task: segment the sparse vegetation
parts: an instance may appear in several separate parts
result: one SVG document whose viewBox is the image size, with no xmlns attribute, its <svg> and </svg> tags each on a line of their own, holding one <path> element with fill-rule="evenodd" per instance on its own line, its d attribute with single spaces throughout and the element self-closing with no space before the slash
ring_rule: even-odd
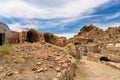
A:
<svg viewBox="0 0 120 80">
<path fill-rule="evenodd" d="M 94 39 L 87 39 L 87 42 L 94 42 Z"/>
<path fill-rule="evenodd" d="M 9 63 L 10 60 L 8 60 L 10 59 L 6 57 L 5 60 L 4 60 L 6 64 Z"/>
<path fill-rule="evenodd" d="M 2 45 L 4 46 L 0 46 L 0 56 L 3 56 L 4 54 L 8 54 L 12 51 L 12 47 L 11 46 L 13 45 L 7 44 Z"/>
<path fill-rule="evenodd" d="M 82 27 L 83 28 L 79 30 L 81 31 L 77 34 L 80 35 L 82 31 L 84 31 L 88 32 L 88 30 L 89 30 L 87 25 L 86 25 Z"/>
<path fill-rule="evenodd" d="M 79 31 L 88 31 L 89 30 L 87 25 L 83 26 L 83 28 Z"/>
</svg>

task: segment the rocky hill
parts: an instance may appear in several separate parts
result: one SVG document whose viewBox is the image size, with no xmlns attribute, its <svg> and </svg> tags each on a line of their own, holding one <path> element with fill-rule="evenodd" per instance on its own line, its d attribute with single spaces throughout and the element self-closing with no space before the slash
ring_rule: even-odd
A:
<svg viewBox="0 0 120 80">
<path fill-rule="evenodd" d="M 80 31 L 78 34 L 80 36 L 84 36 L 84 38 L 99 38 L 99 36 L 103 36 L 104 32 L 103 30 L 93 25 L 88 25 L 90 26 L 84 26 Z"/>
<path fill-rule="evenodd" d="M 117 41 L 115 40 L 120 40 L 120 26 L 118 27 L 110 27 L 105 31 L 105 35 L 108 39 L 109 40 L 113 42 Z"/>
<path fill-rule="evenodd" d="M 76 41 L 81 43 L 81 39 L 83 41 L 82 44 L 84 42 L 89 43 L 87 42 L 101 43 L 107 43 L 111 42 L 114 43 L 118 41 L 119 39 L 120 41 L 120 26 L 118 27 L 110 27 L 106 30 L 105 31 L 93 25 L 88 25 L 90 26 L 83 26 L 83 28 L 79 31 L 81 32 L 77 32 L 79 33 L 72 38 L 68 40 L 68 43 L 75 42 L 76 42 Z"/>
</svg>

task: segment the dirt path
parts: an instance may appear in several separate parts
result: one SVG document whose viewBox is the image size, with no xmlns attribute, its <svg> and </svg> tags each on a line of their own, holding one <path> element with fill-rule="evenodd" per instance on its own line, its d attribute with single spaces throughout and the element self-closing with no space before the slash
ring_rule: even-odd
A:
<svg viewBox="0 0 120 80">
<path fill-rule="evenodd" d="M 120 70 L 116 69 L 113 68 L 104 64 L 96 62 L 90 61 L 89 61 L 85 58 L 84 57 L 78 65 L 78 68 L 76 72 L 76 78 L 75 76 L 74 80 L 120 80 Z"/>
</svg>

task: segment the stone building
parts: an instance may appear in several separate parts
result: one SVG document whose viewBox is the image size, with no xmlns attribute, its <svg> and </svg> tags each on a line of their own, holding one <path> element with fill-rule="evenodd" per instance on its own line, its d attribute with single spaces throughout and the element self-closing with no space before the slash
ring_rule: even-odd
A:
<svg viewBox="0 0 120 80">
<path fill-rule="evenodd" d="M 49 43 L 59 46 L 65 46 L 66 44 L 66 38 L 64 37 L 59 37 L 54 35 L 54 34 L 49 33 L 45 32 L 47 33 L 42 33 L 38 32 L 34 29 L 31 29 L 25 30 L 21 32 L 19 32 L 11 31 L 6 24 L 0 22 L 0 45 L 7 43 L 18 43 L 31 42 L 29 43 L 38 42 L 44 42 L 42 41 Z"/>
<path fill-rule="evenodd" d="M 38 32 L 36 30 L 32 29 L 27 29 L 29 30 L 23 31 L 19 34 L 19 39 L 20 43 L 28 42 L 32 42 L 31 43 L 40 41 L 40 37 Z"/>
<path fill-rule="evenodd" d="M 2 45 L 6 43 L 9 43 L 9 40 L 8 40 L 11 33 L 11 32 L 7 25 L 3 23 L 0 22 L 0 45 Z"/>
<path fill-rule="evenodd" d="M 53 44 L 58 46 L 62 46 L 61 47 L 66 45 L 66 38 L 64 37 L 58 37 L 53 34 L 47 32 L 43 33 L 40 33 L 33 29 L 27 29 L 29 30 L 22 31 L 19 35 L 19 39 L 20 43 L 29 42 L 33 43 L 34 42 L 45 42 Z"/>
</svg>

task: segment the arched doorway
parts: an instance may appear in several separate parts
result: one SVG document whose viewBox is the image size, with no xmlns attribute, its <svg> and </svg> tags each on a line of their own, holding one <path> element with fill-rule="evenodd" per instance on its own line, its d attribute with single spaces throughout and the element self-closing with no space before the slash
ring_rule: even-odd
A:
<svg viewBox="0 0 120 80">
<path fill-rule="evenodd" d="M 33 43 L 34 42 L 38 42 L 39 40 L 39 36 L 37 32 L 33 29 L 31 29 L 27 31 L 26 37 L 26 41 L 29 42 Z"/>
<path fill-rule="evenodd" d="M 33 33 L 31 31 L 27 33 L 27 37 L 26 41 L 29 42 L 34 42 L 33 38 L 31 37 L 33 37 Z"/>
</svg>

